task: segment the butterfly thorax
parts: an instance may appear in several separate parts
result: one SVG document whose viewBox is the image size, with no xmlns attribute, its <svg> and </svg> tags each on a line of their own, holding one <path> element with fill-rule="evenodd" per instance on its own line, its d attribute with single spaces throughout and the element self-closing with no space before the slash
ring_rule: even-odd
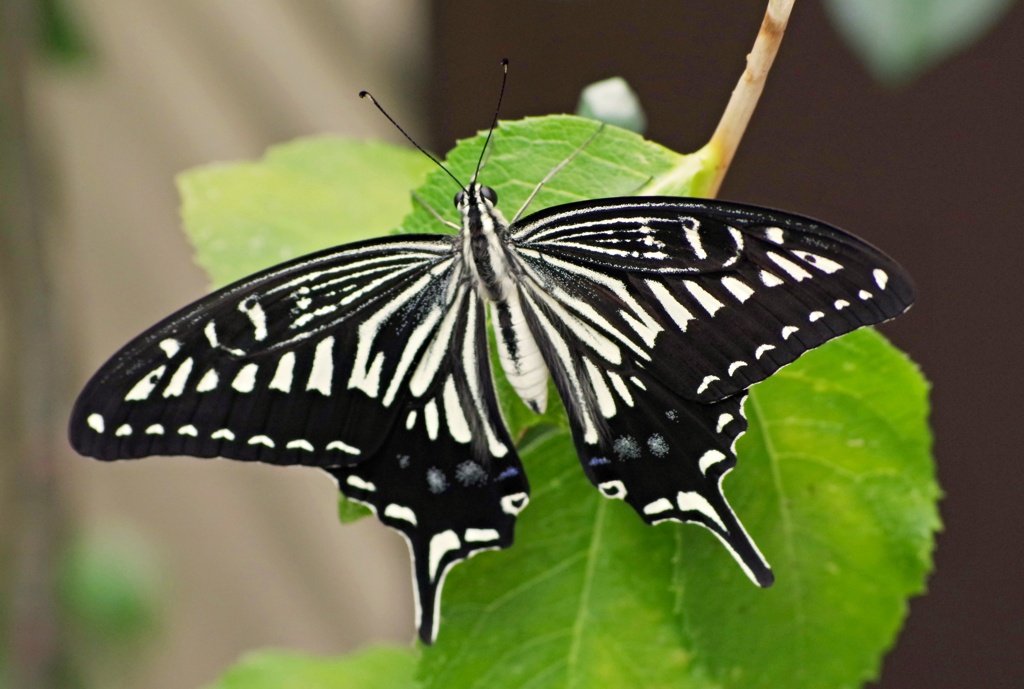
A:
<svg viewBox="0 0 1024 689">
<path fill-rule="evenodd" d="M 548 371 L 537 343 L 531 331 L 522 306 L 519 286 L 520 270 L 506 240 L 508 222 L 496 208 L 497 196 L 493 190 L 473 182 L 467 190 L 456 196 L 456 204 L 462 219 L 460 237 L 463 260 L 478 296 L 490 305 L 492 323 L 495 331 L 499 357 L 506 376 L 524 403 L 539 414 L 546 408 Z"/>
<path fill-rule="evenodd" d="M 496 197 L 490 189 L 473 182 L 467 191 L 457 196 L 457 205 L 462 220 L 461 241 L 464 261 L 478 294 L 485 300 L 491 302 L 504 302 L 515 288 L 513 272 L 504 238 L 508 223 L 495 206 Z"/>
</svg>

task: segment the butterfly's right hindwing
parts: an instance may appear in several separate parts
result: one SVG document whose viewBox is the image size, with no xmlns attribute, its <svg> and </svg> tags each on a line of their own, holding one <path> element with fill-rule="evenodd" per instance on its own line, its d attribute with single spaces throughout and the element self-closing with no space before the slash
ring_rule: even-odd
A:
<svg viewBox="0 0 1024 689">
<path fill-rule="evenodd" d="M 348 496 L 372 506 L 383 523 L 405 534 L 411 549 L 419 615 L 417 622 L 423 642 L 431 643 L 436 636 L 439 619 L 440 588 L 449 567 L 479 551 L 508 547 L 512 543 L 515 518 L 528 502 L 529 484 L 501 417 L 493 387 L 487 345 L 484 308 L 475 291 L 463 284 L 441 326 L 440 349 L 428 350 L 411 382 L 415 393 L 425 388 L 421 405 L 409 406 L 391 433 L 378 429 L 386 435 L 374 461 L 329 469 Z"/>
</svg>

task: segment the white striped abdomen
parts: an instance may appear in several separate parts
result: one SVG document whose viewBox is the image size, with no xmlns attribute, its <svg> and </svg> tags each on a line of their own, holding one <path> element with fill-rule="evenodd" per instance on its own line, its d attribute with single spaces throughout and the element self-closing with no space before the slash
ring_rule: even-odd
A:
<svg viewBox="0 0 1024 689">
<path fill-rule="evenodd" d="M 528 326 L 520 301 L 518 289 L 511 289 L 505 300 L 500 302 L 491 302 L 492 323 L 495 331 L 500 362 L 508 380 L 524 403 L 537 413 L 542 413 L 546 410 L 548 387 L 548 371 L 536 341 Z"/>
</svg>

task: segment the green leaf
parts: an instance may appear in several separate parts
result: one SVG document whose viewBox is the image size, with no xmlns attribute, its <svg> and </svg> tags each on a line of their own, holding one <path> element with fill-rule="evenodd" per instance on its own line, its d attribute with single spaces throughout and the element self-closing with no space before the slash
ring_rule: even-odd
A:
<svg viewBox="0 0 1024 689">
<path fill-rule="evenodd" d="M 681 617 L 695 661 L 716 681 L 732 687 L 859 687 L 878 674 L 881 658 L 892 644 L 907 612 L 907 598 L 922 592 L 932 561 L 933 536 L 940 525 L 936 504 L 940 494 L 931 457 L 926 383 L 915 366 L 874 331 L 866 328 L 815 349 L 753 389 L 745 407 L 751 428 L 738 444 L 740 462 L 734 477 L 726 480 L 726 493 L 774 568 L 777 583 L 769 590 L 757 590 L 746 582 L 732 563 L 706 547 L 711 539 L 692 529 L 683 532 L 677 581 L 681 591 Z"/>
<path fill-rule="evenodd" d="M 625 504 L 605 500 L 585 481 L 566 431 L 550 432 L 521 452 L 533 486 L 533 501 L 520 517 L 513 549 L 480 555 L 449 573 L 439 643 L 425 651 L 420 676 L 426 687 L 579 687 L 602 686 L 687 687 L 857 687 L 875 675 L 906 614 L 906 598 L 921 591 L 930 566 L 934 532 L 939 525 L 935 503 L 938 498 L 927 427 L 927 387 L 916 368 L 874 331 L 862 330 L 815 350 L 754 389 L 746 406 L 751 429 L 741 441 L 739 470 L 725 483 L 729 499 L 776 570 L 776 584 L 768 590 L 754 588 L 712 534 L 695 526 L 667 524 L 647 528 Z"/>
<path fill-rule="evenodd" d="M 686 179 L 674 178 L 671 188 L 659 192 L 680 195 L 700 195 L 704 179 L 711 171 L 693 163 L 695 157 L 680 155 L 628 131 L 608 125 L 570 162 L 544 185 L 531 204 L 529 212 L 537 211 L 550 206 L 595 198 L 636 194 L 680 169 L 688 170 Z M 497 191 L 500 207 L 510 221 L 537 184 L 597 132 L 600 126 L 592 120 L 566 115 L 559 115 L 505 122 L 494 132 L 480 180 Z M 442 170 L 434 170 L 416 194 L 423 202 L 451 222 L 459 221 L 452 199 L 459 188 Z M 468 183 L 476 169 L 486 133 L 481 131 L 477 136 L 459 141 L 444 163 L 462 183 Z M 437 218 L 419 203 L 402 223 L 401 232 L 439 232 Z"/>
<path fill-rule="evenodd" d="M 825 6 L 837 28 L 875 77 L 881 81 L 896 85 L 906 82 L 937 63 L 977 41 L 1006 13 L 1014 0 L 825 0 Z"/>
<path fill-rule="evenodd" d="M 321 658 L 298 653 L 279 651 L 260 651 L 249 654 L 206 689 L 414 689 L 419 686 L 414 679 L 417 654 L 409 649 L 379 646 L 365 649 L 341 658 Z"/>
<path fill-rule="evenodd" d="M 650 528 L 642 522 L 628 505 L 603 498 L 584 477 L 567 430 L 549 431 L 520 451 L 533 487 L 530 507 L 520 515 L 513 549 L 479 555 L 449 572 L 442 605 L 443 621 L 436 646 L 424 650 L 419 676 L 427 688 L 526 687 L 679 687 L 689 659 L 675 614 L 676 592 L 673 583 L 673 559 L 676 548 L 675 525 Z"/>
<path fill-rule="evenodd" d="M 357 502 L 348 499 L 343 495 L 339 494 L 338 514 L 339 520 L 342 524 L 352 523 L 366 517 L 373 515 L 373 511 L 367 506 Z"/>
<path fill-rule="evenodd" d="M 324 248 L 387 234 L 410 208 L 409 190 L 418 185 L 433 165 L 423 154 L 379 142 L 360 142 L 333 137 L 313 137 L 270 148 L 264 158 L 257 162 L 218 164 L 187 171 L 178 177 L 185 229 L 196 251 L 196 261 L 207 271 L 215 285 L 221 285 L 292 258 Z"/>
</svg>

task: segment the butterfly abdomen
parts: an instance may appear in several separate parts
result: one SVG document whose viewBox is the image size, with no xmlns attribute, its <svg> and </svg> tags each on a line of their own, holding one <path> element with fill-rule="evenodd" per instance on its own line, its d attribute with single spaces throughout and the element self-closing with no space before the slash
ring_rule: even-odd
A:
<svg viewBox="0 0 1024 689">
<path fill-rule="evenodd" d="M 507 378 L 521 399 L 537 414 L 546 411 L 549 373 L 540 349 L 530 329 L 522 308 L 518 292 L 513 291 L 507 300 L 492 303 L 492 317 L 500 361 Z"/>
</svg>

